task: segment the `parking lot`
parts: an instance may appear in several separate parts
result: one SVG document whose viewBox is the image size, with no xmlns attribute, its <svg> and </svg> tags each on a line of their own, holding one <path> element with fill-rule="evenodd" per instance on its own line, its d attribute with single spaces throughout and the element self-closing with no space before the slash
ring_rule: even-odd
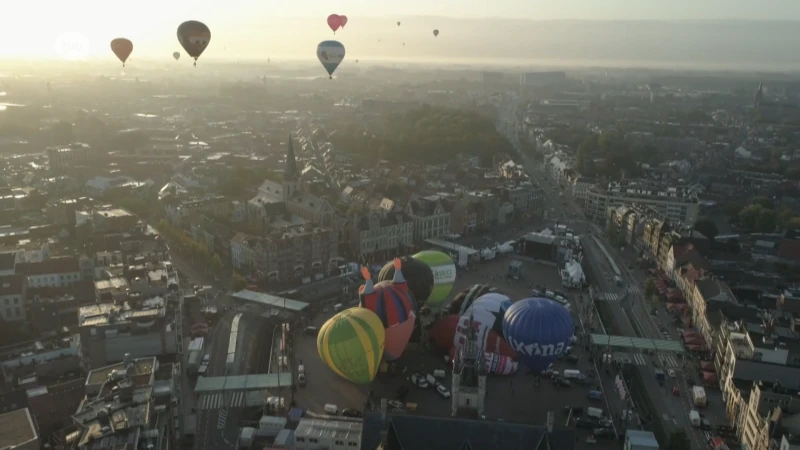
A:
<svg viewBox="0 0 800 450">
<path fill-rule="evenodd" d="M 298 335 L 295 355 L 296 359 L 302 359 L 308 375 L 308 387 L 298 389 L 295 397 L 298 405 L 320 414 L 327 403 L 336 404 L 340 410 L 346 408 L 362 409 L 366 402 L 367 392 L 371 388 L 377 398 L 395 399 L 400 386 L 408 386 L 406 401 L 417 404 L 416 411 L 408 413 L 445 417 L 452 416 L 452 401 L 441 396 L 432 386 L 424 389 L 411 384 L 410 378 L 413 373 L 433 374 L 436 369 L 446 369 L 446 376 L 439 380 L 447 389 L 451 389 L 451 370 L 445 363 L 443 356 L 433 351 L 429 352 L 410 345 L 399 362 L 407 368 L 406 373 L 379 373 L 371 387 L 357 386 L 338 377 L 323 364 L 317 354 L 315 337 Z M 516 374 L 508 376 L 488 376 L 485 415 L 486 419 L 545 425 L 548 411 L 554 411 L 557 425 L 565 427 L 568 417 L 565 406 L 594 407 L 606 410 L 606 400 L 590 400 L 587 395 L 595 386 L 574 384 L 568 387 L 556 387 L 548 378 L 541 378 L 538 385 L 524 366 L 520 366 Z M 530 297 L 531 287 L 537 286 L 564 291 L 556 266 L 525 261 L 522 268 L 523 276 L 520 280 L 508 280 L 505 276 L 512 258 L 500 258 L 494 261 L 484 262 L 469 271 L 460 271 L 450 297 L 476 283 L 493 285 L 514 300 Z M 576 345 L 572 353 L 579 358 L 577 364 L 562 360 L 555 363 L 555 369 L 561 372 L 565 369 L 578 369 L 587 374 L 591 365 L 581 346 Z M 589 430 L 579 430 L 578 448 L 605 448 L 603 440 L 594 445 L 584 444 Z M 330 311 L 321 314 L 312 321 L 312 325 L 319 326 L 334 313 Z M 574 309 L 577 303 L 570 298 Z M 576 328 L 580 327 L 576 318 Z"/>
</svg>

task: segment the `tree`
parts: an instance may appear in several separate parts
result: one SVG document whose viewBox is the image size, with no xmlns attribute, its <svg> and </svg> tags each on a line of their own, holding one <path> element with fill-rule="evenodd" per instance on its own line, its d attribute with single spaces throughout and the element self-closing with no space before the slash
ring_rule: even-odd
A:
<svg viewBox="0 0 800 450">
<path fill-rule="evenodd" d="M 752 204 L 743 208 L 738 214 L 739 221 L 742 226 L 747 229 L 753 230 L 756 226 L 756 222 L 764 208 L 760 205 L 756 204 Z"/>
<path fill-rule="evenodd" d="M 646 295 L 648 298 L 653 296 L 656 292 L 657 288 L 653 279 L 652 278 L 648 278 L 645 282 L 644 286 L 644 290 Z"/>
<path fill-rule="evenodd" d="M 789 229 L 800 229 L 800 217 L 793 217 L 786 222 L 785 227 Z"/>
<path fill-rule="evenodd" d="M 722 209 L 724 213 L 731 217 L 738 216 L 742 210 L 744 206 L 742 204 L 735 202 L 730 202 L 723 205 Z"/>
<path fill-rule="evenodd" d="M 685 430 L 678 430 L 670 434 L 668 444 L 665 448 L 667 450 L 684 450 L 690 448 L 691 444 L 687 434 Z"/>
<path fill-rule="evenodd" d="M 247 281 L 243 276 L 236 272 L 235 271 L 232 275 L 230 282 L 232 290 L 237 291 L 244 290 L 247 286 Z"/>
<path fill-rule="evenodd" d="M 222 262 L 219 256 L 215 254 L 211 259 L 211 263 L 210 265 L 212 272 L 216 275 L 217 275 L 221 274 L 224 267 Z"/>
<path fill-rule="evenodd" d="M 719 234 L 718 227 L 711 219 L 703 217 L 697 220 L 694 225 L 695 230 L 701 233 L 709 239 L 713 241 L 715 237 Z"/>
<path fill-rule="evenodd" d="M 755 230 L 759 232 L 768 233 L 774 233 L 777 226 L 777 215 L 774 210 L 765 208 L 763 208 L 759 213 L 755 223 Z"/>
</svg>

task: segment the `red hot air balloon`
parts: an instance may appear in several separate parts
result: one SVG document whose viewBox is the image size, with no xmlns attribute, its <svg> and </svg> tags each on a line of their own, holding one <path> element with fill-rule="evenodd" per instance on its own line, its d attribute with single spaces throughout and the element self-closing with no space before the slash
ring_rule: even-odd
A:
<svg viewBox="0 0 800 450">
<path fill-rule="evenodd" d="M 341 28 L 343 29 L 347 23 L 348 21 L 348 19 L 346 15 L 340 15 L 341 23 Z"/>
<path fill-rule="evenodd" d="M 376 314 L 384 325 L 386 337 L 384 352 L 384 358 L 388 361 L 392 361 L 400 357 L 405 349 L 412 335 L 416 321 L 414 310 L 414 302 L 400 268 L 401 264 L 400 259 L 395 259 L 395 273 L 392 281 L 384 281 L 374 285 L 367 269 L 361 269 L 366 281 L 364 286 L 359 289 L 360 306 L 370 310 Z"/>
<path fill-rule="evenodd" d="M 124 38 L 116 38 L 111 41 L 110 45 L 113 52 L 123 64 L 123 67 L 125 67 L 125 63 L 128 58 L 133 50 L 133 46 L 132 42 L 128 39 Z"/>
<path fill-rule="evenodd" d="M 341 27 L 343 26 L 343 21 L 341 16 L 337 14 L 330 14 L 327 19 L 327 23 L 334 33 Z"/>
</svg>

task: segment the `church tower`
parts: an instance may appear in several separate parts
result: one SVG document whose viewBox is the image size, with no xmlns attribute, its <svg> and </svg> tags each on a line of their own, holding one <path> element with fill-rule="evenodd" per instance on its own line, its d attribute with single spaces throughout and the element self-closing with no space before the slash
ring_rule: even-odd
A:
<svg viewBox="0 0 800 450">
<path fill-rule="evenodd" d="M 483 349 L 478 340 L 471 316 L 467 325 L 468 329 L 464 333 L 466 340 L 455 356 L 453 364 L 452 385 L 452 416 L 460 416 L 479 417 L 483 415 L 486 392 L 486 375 Z"/>
<path fill-rule="evenodd" d="M 283 174 L 282 185 L 283 201 L 285 202 L 289 200 L 298 190 L 299 174 L 297 169 L 297 165 L 291 133 L 289 134 L 288 149 L 286 157 L 286 166 Z"/>
<path fill-rule="evenodd" d="M 763 82 L 760 82 L 755 95 L 753 107 L 757 109 L 762 104 L 763 100 Z"/>
</svg>

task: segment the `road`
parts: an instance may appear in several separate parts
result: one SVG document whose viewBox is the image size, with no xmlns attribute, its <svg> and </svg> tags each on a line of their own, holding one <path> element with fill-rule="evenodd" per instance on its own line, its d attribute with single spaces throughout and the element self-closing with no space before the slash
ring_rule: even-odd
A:
<svg viewBox="0 0 800 450">
<path fill-rule="evenodd" d="M 595 274 L 594 287 L 605 293 L 616 293 L 625 301 L 609 302 L 614 319 L 621 329 L 621 333 L 627 336 L 638 336 L 631 321 L 633 320 L 646 337 L 657 339 L 666 338 L 661 330 L 664 325 L 649 314 L 651 307 L 639 292 L 644 280 L 642 274 L 636 273 L 627 267 L 628 263 L 622 258 L 615 248 L 604 241 L 601 230 L 595 225 L 588 223 L 567 192 L 552 183 L 542 182 L 541 186 L 545 197 L 545 207 L 550 211 L 555 211 L 556 215 L 550 217 L 568 225 L 583 236 L 585 260 L 584 264 L 588 263 Z M 644 386 L 628 386 L 632 390 L 637 390 L 650 397 L 657 411 L 651 419 L 661 421 L 668 433 L 678 429 L 687 430 L 694 449 L 704 448 L 701 433 L 689 425 L 688 414 L 691 407 L 684 370 L 676 370 L 676 378 L 668 380 L 662 388 L 655 379 L 653 356 L 641 355 L 644 365 L 634 367 L 642 376 Z M 501 115 L 499 129 L 509 137 L 532 180 L 549 180 L 541 166 L 541 162 L 523 151 L 517 135 L 518 121 L 516 100 L 512 100 L 509 106 Z M 624 289 L 620 289 L 612 280 L 614 275 L 607 258 L 586 233 L 594 233 L 614 260 L 622 275 Z M 602 373 L 605 390 L 615 391 L 613 377 Z M 678 383 L 682 394 L 678 397 L 670 395 L 673 383 Z M 678 338 L 674 329 L 668 332 L 671 339 Z M 628 315 L 624 308 L 630 309 L 632 319 Z M 663 320 L 669 315 L 661 314 Z M 659 365 L 663 359 L 658 358 Z M 622 421 L 623 430 L 626 424 Z"/>
</svg>

